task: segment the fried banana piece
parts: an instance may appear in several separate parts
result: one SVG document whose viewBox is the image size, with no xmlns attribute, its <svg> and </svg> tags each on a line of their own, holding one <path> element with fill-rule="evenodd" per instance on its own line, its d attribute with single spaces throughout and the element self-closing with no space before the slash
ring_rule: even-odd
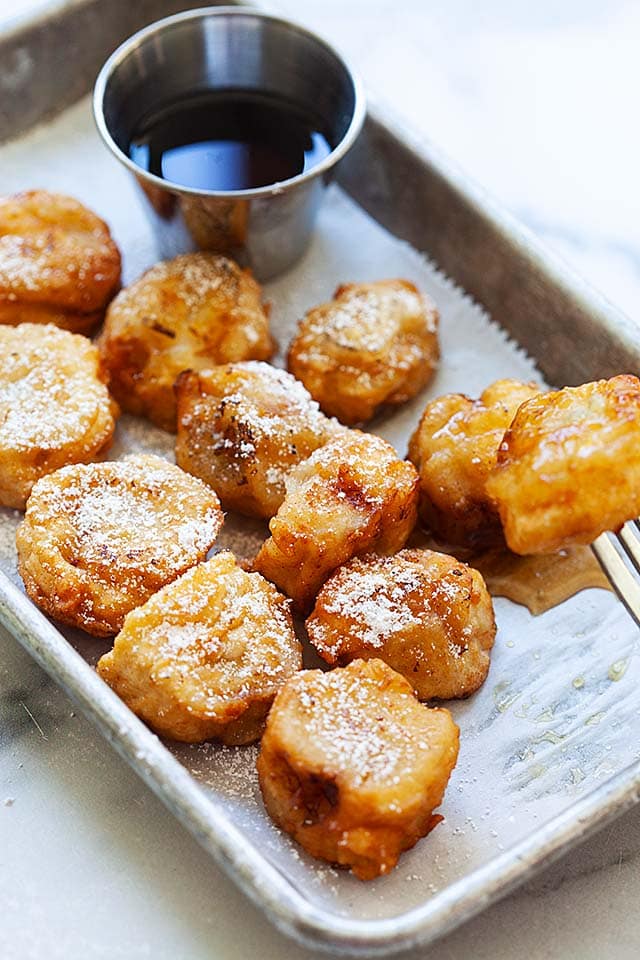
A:
<svg viewBox="0 0 640 960">
<path fill-rule="evenodd" d="M 368 556 L 354 559 L 337 570 L 320 591 L 313 613 L 306 623 L 309 638 L 324 660 L 333 665 L 343 665 L 357 658 L 366 659 L 378 657 L 407 679 L 420 700 L 466 698 L 482 685 L 488 672 L 496 628 L 492 602 L 480 573 L 450 556 L 429 550 L 410 549 L 389 557 Z"/>
<path fill-rule="evenodd" d="M 178 379 L 176 386 L 178 421 L 176 444 L 176 462 L 184 469 L 202 479 L 215 489 L 224 507 L 252 516 L 272 518 L 285 497 L 285 478 L 292 467 L 305 459 L 343 428 L 323 415 L 304 387 L 289 374 L 263 362 L 249 361 L 216 367 L 201 373 L 186 370 Z"/>
<path fill-rule="evenodd" d="M 102 318 L 106 307 L 120 285 L 121 258 L 106 223 L 74 198 L 41 190 L 35 190 L 0 198 L 0 324 L 51 323 L 75 333 L 89 333 Z"/>
<path fill-rule="evenodd" d="M 282 684 L 302 667 L 302 650 L 293 630 L 288 601 L 262 576 L 242 570 L 231 553 L 226 551 L 193 568 L 150 598 L 144 605 L 129 613 L 111 651 L 102 657 L 96 670 L 143 721 L 159 734 L 183 742 L 197 742 L 217 738 L 228 744 L 245 744 L 260 738 L 270 705 Z"/>
<path fill-rule="evenodd" d="M 438 324 L 439 315 L 434 303 L 407 280 L 385 280 L 372 283 L 349 284 L 338 287 L 332 301 L 309 311 L 299 325 L 299 330 L 289 349 L 288 368 L 306 387 L 327 414 L 335 416 L 347 425 L 370 420 L 382 405 L 400 405 L 418 393 L 431 378 L 439 361 Z"/>
<path fill-rule="evenodd" d="M 390 872 L 401 854 L 424 836 L 442 819 L 432 813 L 440 805 L 458 754 L 458 729 L 447 709 L 428 708 L 417 701 L 408 682 L 380 660 L 357 660 L 348 666 L 325 673 L 318 670 L 303 671 L 289 680 L 278 694 L 269 715 L 257 765 L 265 807 L 278 826 L 294 837 L 309 854 L 350 869 L 361 881 Z"/>
<path fill-rule="evenodd" d="M 535 397 L 520 407 L 500 446 L 496 465 L 487 483 L 487 489 L 498 505 L 508 547 L 517 554 L 549 553 L 573 544 L 589 544 L 606 530 L 617 530 L 625 521 L 640 515 L 640 380 L 632 375 L 620 375 L 608 380 L 601 380 Z"/>
<path fill-rule="evenodd" d="M 420 473 L 420 518 L 437 539 L 445 543 L 465 545 L 477 549 L 503 544 L 503 534 L 498 512 L 486 489 L 487 478 L 496 461 L 499 445 L 520 404 L 539 393 L 539 389 L 532 383 L 527 384 L 511 379 L 498 380 L 485 389 L 477 401 L 460 394 L 445 395 L 428 403 L 418 426 L 410 439 L 408 456 Z"/>
<path fill-rule="evenodd" d="M 113 436 L 118 409 L 109 394 L 101 372 L 98 352 L 87 338 L 58 329 L 55 325 L 22 324 L 16 327 L 0 326 L 0 505 L 23 510 L 34 483 L 41 477 L 69 463 L 88 462 L 99 457 L 109 446 Z"/>
<path fill-rule="evenodd" d="M 46 613 L 62 623 L 82 629 L 96 636 L 110 636 L 120 631 L 126 614 L 146 601 L 156 591 L 205 558 L 222 525 L 222 513 L 216 495 L 206 485 L 161 458 L 150 455 L 134 455 L 122 461 L 66 467 L 40 480 L 34 488 L 16 535 L 19 569 L 28 595 Z"/>
<path fill-rule="evenodd" d="M 273 351 L 267 314 L 261 300 L 261 289 L 250 273 L 225 257 L 203 252 L 182 255 L 154 266 L 118 295 L 109 308 L 99 340 L 99 348 L 110 377 L 110 388 L 124 410 L 147 418 L 165 430 L 176 431 L 176 407 L 173 386 L 180 373 L 188 369 L 199 371 L 220 364 L 250 359 L 267 360 Z"/>
<path fill-rule="evenodd" d="M 263 545 L 254 562 L 255 568 L 291 597 L 302 612 L 307 611 L 323 583 L 336 568 L 354 556 L 369 552 L 392 554 L 403 547 L 415 524 L 417 512 L 418 479 L 414 466 L 400 460 L 391 446 L 379 437 L 351 430 L 322 447 L 289 473 L 286 479 L 286 496 L 278 512 L 269 524 L 271 536 Z"/>
</svg>

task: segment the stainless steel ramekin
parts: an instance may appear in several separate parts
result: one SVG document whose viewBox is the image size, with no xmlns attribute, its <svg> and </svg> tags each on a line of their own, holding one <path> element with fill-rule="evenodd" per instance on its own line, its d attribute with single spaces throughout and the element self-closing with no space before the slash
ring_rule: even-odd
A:
<svg viewBox="0 0 640 960">
<path fill-rule="evenodd" d="M 365 117 L 365 100 L 362 85 L 353 70 L 323 39 L 286 20 L 243 7 L 213 7 L 187 11 L 161 20 L 137 32 L 116 49 L 103 66 L 94 89 L 94 113 L 99 132 L 115 157 L 133 173 L 146 198 L 146 205 L 155 229 L 161 256 L 170 257 L 196 248 L 224 253 L 251 267 L 258 279 L 265 280 L 289 268 L 301 255 L 308 244 L 322 195 L 335 166 L 355 141 Z M 325 159 L 304 173 L 276 184 L 249 190 L 215 191 L 191 188 L 172 183 L 138 167 L 126 153 L 134 128 L 147 115 L 190 93 L 227 89 L 255 90 L 285 97 L 324 122 L 334 148 Z"/>
</svg>

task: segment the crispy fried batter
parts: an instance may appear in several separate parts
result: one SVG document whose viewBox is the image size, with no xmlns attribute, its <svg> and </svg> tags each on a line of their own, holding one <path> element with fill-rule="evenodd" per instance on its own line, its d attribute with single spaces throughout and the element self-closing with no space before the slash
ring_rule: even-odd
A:
<svg viewBox="0 0 640 960">
<path fill-rule="evenodd" d="M 294 634 L 287 600 L 261 575 L 243 572 L 230 552 L 224 552 L 195 567 L 154 595 L 142 606 L 128 614 L 111 652 L 102 657 L 97 668 L 100 675 L 142 719 L 160 734 L 184 742 L 198 742 L 216 737 L 229 744 L 243 744 L 260 737 L 267 712 L 278 690 L 286 680 L 302 667 L 301 647 Z"/>
<path fill-rule="evenodd" d="M 223 521 L 217 497 L 205 484 L 155 455 L 135 455 L 122 461 L 66 467 L 40 480 L 34 488 L 16 538 L 20 573 L 29 596 L 49 615 L 63 623 L 82 628 L 97 637 L 117 634 L 127 613 L 147 600 L 149 596 L 203 559 L 216 538 Z"/>
<path fill-rule="evenodd" d="M 479 572 L 447 555 L 428 550 L 411 549 L 389 557 L 370 556 L 354 559 L 337 570 L 320 591 L 313 613 L 306 623 L 309 639 L 327 663 L 344 665 L 357 658 L 378 657 L 409 680 L 420 700 L 467 697 L 481 686 L 487 676 L 496 629 L 491 599 Z"/>
<path fill-rule="evenodd" d="M 487 478 L 496 461 L 498 447 L 519 405 L 539 392 L 535 385 L 506 379 L 491 384 L 475 402 L 462 394 L 448 394 L 428 403 L 419 424 L 410 440 L 408 456 L 418 469 L 420 476 L 420 517 L 438 539 L 451 544 L 462 544 L 476 548 L 493 546 L 504 542 L 498 511 L 484 488 Z"/>
<path fill-rule="evenodd" d="M 22 324 L 17 327 L 0 326 L 0 505 L 23 510 L 34 483 L 41 477 L 67 464 L 90 461 L 100 456 L 111 443 L 118 411 L 102 379 L 97 349 L 85 338 L 59 329 L 53 325 Z"/>
<path fill-rule="evenodd" d="M 353 424 L 369 420 L 383 404 L 399 405 L 415 396 L 432 377 L 439 358 L 438 331 L 438 312 L 432 301 L 407 280 L 387 280 L 373 283 L 349 284 L 338 287 L 332 301 L 309 311 L 299 325 L 299 330 L 289 349 L 288 368 L 304 384 L 326 413 L 338 417 L 343 423 Z"/>
<path fill-rule="evenodd" d="M 261 289 L 250 273 L 224 257 L 208 253 L 191 253 L 155 265 L 116 297 L 108 312 L 99 342 L 100 351 L 110 375 L 111 388 L 124 410 L 147 417 L 160 427 L 173 431 L 176 427 L 176 409 L 173 386 L 179 374 L 188 369 L 199 371 L 215 365 L 247 359 L 267 360 L 273 351 L 267 315 L 261 301 Z"/>
<path fill-rule="evenodd" d="M 72 332 L 89 333 L 102 318 L 105 308 L 120 285 L 121 257 L 106 224 L 91 211 L 73 198 L 40 190 L 35 190 L 0 198 L 0 323 L 15 325 L 22 323 L 53 323 Z"/>
<path fill-rule="evenodd" d="M 178 427 L 176 442 L 176 462 L 184 469 L 205 481 L 216 490 L 224 506 L 248 515 L 269 518 L 276 513 L 285 496 L 285 477 L 292 467 L 303 460 L 343 428 L 323 415 L 304 387 L 289 374 L 262 362 L 250 361 L 212 368 L 199 374 L 192 371 L 182 373 L 176 384 Z"/>
<path fill-rule="evenodd" d="M 568 545 L 590 543 L 604 530 L 614 530 L 640 513 L 640 381 L 633 375 L 621 375 L 613 378 L 564 389 L 534 398 L 521 406 L 505 435 L 499 451 L 497 465 L 487 483 L 487 490 L 497 503 L 509 548 L 519 554 L 548 553 Z"/>
<path fill-rule="evenodd" d="M 287 593 L 302 611 L 308 610 L 322 584 L 338 566 L 354 556 L 368 552 L 392 554 L 403 546 L 415 524 L 418 492 L 418 478 L 413 465 L 399 459 L 391 446 L 379 437 L 353 430 L 348 431 L 315 452 L 305 461 L 291 471 L 286 480 L 286 496 L 277 514 L 270 522 L 271 537 L 264 543 L 255 560 L 255 568 Z"/>
<path fill-rule="evenodd" d="M 277 824 L 296 839 L 312 855 L 352 869 L 357 878 L 365 880 L 390 872 L 401 854 L 429 832 L 441 818 L 432 814 L 440 803 L 458 755 L 458 729 L 447 709 L 431 709 L 419 703 L 406 680 L 380 660 L 358 661 L 327 673 L 316 670 L 297 673 L 279 692 L 269 715 L 258 761 L 259 780 L 266 808 Z"/>
</svg>

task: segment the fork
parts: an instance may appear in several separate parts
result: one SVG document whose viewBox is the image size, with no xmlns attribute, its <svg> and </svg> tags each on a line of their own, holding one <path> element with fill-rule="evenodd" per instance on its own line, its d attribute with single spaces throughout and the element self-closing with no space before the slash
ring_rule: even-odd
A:
<svg viewBox="0 0 640 960">
<path fill-rule="evenodd" d="M 638 625 L 640 625 L 640 522 L 635 519 L 624 524 L 618 533 L 602 533 L 591 545 L 594 553 L 616 593 Z"/>
</svg>

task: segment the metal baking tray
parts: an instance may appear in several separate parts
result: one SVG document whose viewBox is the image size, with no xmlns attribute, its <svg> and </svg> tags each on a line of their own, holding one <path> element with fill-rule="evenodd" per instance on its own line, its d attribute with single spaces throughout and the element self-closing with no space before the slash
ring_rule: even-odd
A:
<svg viewBox="0 0 640 960">
<path fill-rule="evenodd" d="M 372 957 L 436 939 L 529 877 L 535 871 L 636 802 L 640 795 L 640 748 L 626 732 L 640 711 L 640 665 L 636 656 L 637 630 L 612 593 L 588 590 L 537 619 L 507 601 L 497 601 L 498 620 L 508 640 L 497 647 L 489 679 L 478 695 L 452 708 L 462 730 L 464 753 L 442 807 L 446 822 L 405 856 L 393 874 L 367 885 L 312 860 L 271 826 L 260 805 L 253 769 L 256 748 L 193 747 L 160 742 L 96 676 L 93 665 L 106 646 L 74 631 L 61 632 L 24 597 L 7 537 L 0 537 L 0 620 L 45 669 L 68 692 L 109 741 L 235 881 L 278 927 L 306 944 L 340 953 Z M 532 358 L 549 384 L 570 384 L 622 372 L 640 372 L 638 328 L 540 248 L 535 241 L 424 140 L 417 141 L 393 119 L 372 108 L 360 140 L 339 171 L 339 187 L 377 223 L 428 256 Z M 0 142 L 8 141 L 73 104 L 89 90 L 102 60 L 119 41 L 147 22 L 195 3 L 111 0 L 108 19 L 99 0 L 86 0 L 56 7 L 50 14 L 18 25 L 0 41 Z M 152 430 L 130 428 L 128 442 L 170 452 L 170 441 Z M 486 322 L 487 354 L 505 337 Z M 0 533 L 10 533 L 18 518 L 2 510 Z M 260 529 L 230 531 L 251 541 Z M 72 137 L 65 147 L 71 156 L 75 148 Z M 47 127 L 37 135 L 46 143 Z"/>
</svg>

